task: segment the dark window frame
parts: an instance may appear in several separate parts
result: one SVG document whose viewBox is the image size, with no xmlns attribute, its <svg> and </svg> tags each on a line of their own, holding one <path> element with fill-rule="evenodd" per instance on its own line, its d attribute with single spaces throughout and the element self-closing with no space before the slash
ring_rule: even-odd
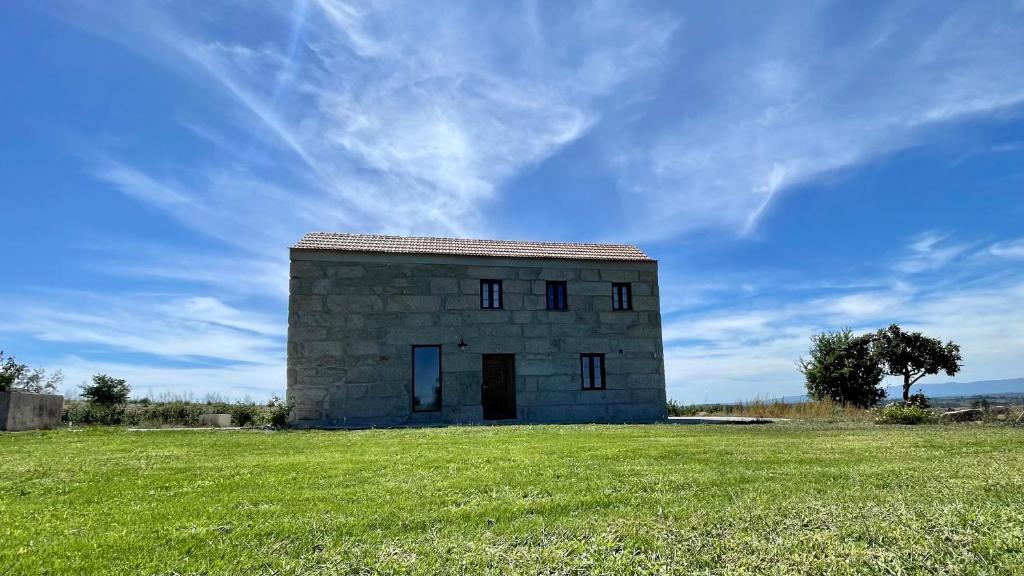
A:
<svg viewBox="0 0 1024 576">
<path fill-rule="evenodd" d="M 480 279 L 480 309 L 487 310 L 498 310 L 503 309 L 504 290 L 502 280 L 498 279 Z M 488 306 L 484 306 L 485 300 L 484 301 L 485 289 L 486 289 L 492 305 Z M 494 305 L 494 292 L 491 288 L 497 285 L 497 305 Z"/>
<path fill-rule="evenodd" d="M 441 344 L 427 344 L 423 345 L 412 345 L 412 368 L 411 393 L 410 399 L 412 413 L 429 413 L 442 411 L 443 404 L 444 384 L 443 361 L 443 348 Z M 416 400 L 416 350 L 419 348 L 436 348 L 438 352 L 438 397 L 437 408 L 428 410 L 422 409 L 417 409 Z"/>
<path fill-rule="evenodd" d="M 546 285 L 545 294 L 547 310 L 558 311 L 564 311 L 568 310 L 568 298 L 567 281 L 546 281 Z M 561 307 L 557 306 L 558 302 L 557 293 L 556 291 L 555 307 L 552 307 L 552 297 L 551 292 L 552 288 L 561 288 Z"/>
<path fill-rule="evenodd" d="M 604 353 L 580 353 L 580 360 L 581 371 L 580 376 L 581 390 L 607 390 L 606 373 L 606 362 Z M 595 372 L 593 358 L 600 358 L 600 386 L 594 386 L 594 380 Z M 585 372 L 590 379 L 591 386 L 586 386 Z"/>
<path fill-rule="evenodd" d="M 626 282 L 622 283 L 612 283 L 612 311 L 628 311 L 633 310 L 633 300 L 632 296 L 631 283 Z M 618 295 L 618 308 L 615 304 Z"/>
</svg>

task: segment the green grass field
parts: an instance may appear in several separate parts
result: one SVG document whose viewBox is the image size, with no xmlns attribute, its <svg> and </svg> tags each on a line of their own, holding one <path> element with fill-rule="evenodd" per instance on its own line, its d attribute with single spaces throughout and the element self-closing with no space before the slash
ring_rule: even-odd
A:
<svg viewBox="0 0 1024 576">
<path fill-rule="evenodd" d="M 220 574 L 453 573 L 637 574 L 641 573 L 1024 574 L 1024 429 L 983 426 L 884 427 L 869 425 L 793 425 L 752 426 L 521 426 L 339 432 L 131 432 L 102 429 L 0 435 L 0 574 Z"/>
</svg>

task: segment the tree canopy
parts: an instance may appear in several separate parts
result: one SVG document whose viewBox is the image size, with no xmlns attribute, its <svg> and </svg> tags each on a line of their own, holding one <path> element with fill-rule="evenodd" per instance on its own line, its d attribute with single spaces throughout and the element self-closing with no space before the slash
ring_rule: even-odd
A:
<svg viewBox="0 0 1024 576">
<path fill-rule="evenodd" d="M 925 376 L 944 372 L 949 376 L 954 376 L 962 366 L 962 359 L 959 346 L 951 341 L 944 344 L 941 340 L 925 336 L 919 332 L 905 332 L 895 323 L 886 328 L 878 331 L 873 336 L 873 353 L 886 375 L 903 376 L 903 400 L 908 401 L 911 386 Z"/>
<path fill-rule="evenodd" d="M 105 406 L 115 406 L 124 404 L 127 402 L 130 392 L 130 387 L 125 380 L 112 377 L 105 374 L 97 374 L 93 376 L 93 383 L 90 385 L 82 385 L 82 396 L 88 400 L 97 404 Z"/>
<path fill-rule="evenodd" d="M 839 331 L 821 333 L 812 337 L 812 343 L 809 360 L 799 359 L 799 370 L 804 374 L 809 395 L 818 400 L 827 399 L 837 403 L 865 408 L 877 405 L 887 394 L 880 386 L 883 377 L 882 370 L 872 354 L 872 335 L 855 336 L 849 327 Z"/>
</svg>

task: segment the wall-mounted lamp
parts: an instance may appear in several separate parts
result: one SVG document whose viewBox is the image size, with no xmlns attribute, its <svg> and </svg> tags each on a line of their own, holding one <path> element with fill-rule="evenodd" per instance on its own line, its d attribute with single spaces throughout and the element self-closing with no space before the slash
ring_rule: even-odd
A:
<svg viewBox="0 0 1024 576">
<path fill-rule="evenodd" d="M 465 350 L 468 346 L 463 337 L 460 337 L 460 341 L 457 345 L 457 347 L 461 350 Z"/>
</svg>

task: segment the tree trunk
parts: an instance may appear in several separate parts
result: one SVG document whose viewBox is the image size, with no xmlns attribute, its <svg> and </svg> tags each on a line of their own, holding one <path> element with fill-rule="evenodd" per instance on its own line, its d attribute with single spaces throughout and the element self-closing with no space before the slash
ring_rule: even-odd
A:
<svg viewBox="0 0 1024 576">
<path fill-rule="evenodd" d="M 903 401 L 905 402 L 909 401 L 909 392 L 912 385 L 910 374 L 905 373 L 904 375 L 903 392 L 902 390 Z"/>
</svg>

